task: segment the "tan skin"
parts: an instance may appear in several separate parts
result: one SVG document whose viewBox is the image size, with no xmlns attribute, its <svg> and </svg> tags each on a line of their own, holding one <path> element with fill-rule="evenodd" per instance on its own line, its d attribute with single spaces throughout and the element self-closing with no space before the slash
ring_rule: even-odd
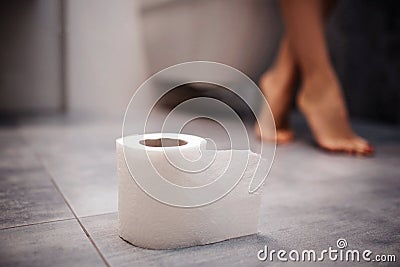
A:
<svg viewBox="0 0 400 267">
<path fill-rule="evenodd" d="M 364 139 L 355 134 L 350 124 L 341 86 L 330 60 L 325 35 L 325 22 L 330 13 L 335 2 L 331 0 L 304 0 L 300 1 L 294 0 L 280 0 L 286 31 L 281 41 L 279 51 L 273 65 L 262 77 L 260 81 L 260 86 L 270 105 L 275 121 L 277 130 L 276 137 L 277 144 L 288 143 L 293 139 L 293 133 L 290 128 L 288 118 L 290 111 L 294 83 L 297 78 L 301 78 L 301 86 L 296 101 L 300 110 L 307 120 L 316 141 L 320 147 L 332 151 L 345 152 L 358 155 L 370 155 L 374 152 L 372 146 Z M 262 125 L 262 121 L 260 121 L 261 129 L 256 126 L 256 132 L 261 138 Z M 262 138 L 270 139 L 270 134 L 263 132 Z"/>
</svg>

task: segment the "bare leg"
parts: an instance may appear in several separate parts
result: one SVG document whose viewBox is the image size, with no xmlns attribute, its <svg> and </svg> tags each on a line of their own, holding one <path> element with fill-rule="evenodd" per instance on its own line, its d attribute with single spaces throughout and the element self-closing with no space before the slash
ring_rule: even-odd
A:
<svg viewBox="0 0 400 267">
<path fill-rule="evenodd" d="M 363 139 L 357 136 L 353 131 L 350 125 L 346 107 L 340 84 L 330 61 L 325 37 L 323 16 L 327 9 L 323 1 L 319 0 L 306 0 L 300 1 L 286 0 L 282 0 L 281 4 L 287 32 L 293 52 L 294 56 L 300 67 L 302 78 L 302 85 L 297 100 L 298 106 L 306 118 L 317 142 L 320 146 L 329 150 L 361 154 L 368 154 L 372 153 L 372 147 Z"/>
<path fill-rule="evenodd" d="M 259 85 L 269 104 L 276 124 L 276 140 L 278 144 L 290 142 L 293 138 L 293 133 L 289 127 L 289 115 L 293 91 L 293 84 L 295 80 L 296 68 L 293 53 L 288 39 L 286 35 L 281 42 L 278 54 L 272 67 L 261 77 Z M 274 134 L 267 131 L 263 131 L 263 138 L 269 140 L 273 139 Z M 261 118 L 260 127 L 264 125 L 263 119 L 266 114 L 261 113 Z M 256 132 L 259 136 L 261 131 L 256 126 Z M 262 112 L 265 112 L 264 107 Z"/>
<path fill-rule="evenodd" d="M 269 103 L 276 125 L 276 140 L 278 144 L 287 143 L 293 140 L 294 135 L 289 124 L 289 118 L 293 93 L 293 86 L 298 74 L 298 65 L 295 60 L 295 56 L 287 34 L 285 34 L 282 38 L 277 56 L 271 68 L 262 75 L 259 85 Z M 323 8 L 323 16 L 325 20 L 330 14 L 335 0 L 325 0 Z M 273 133 L 269 133 L 266 129 L 264 132 L 263 138 L 269 140 L 273 139 Z M 260 137 L 260 129 L 256 125 L 256 132 Z M 261 119 L 262 121 L 265 114 L 261 114 Z M 261 120 L 261 126 L 262 128 L 263 123 Z"/>
</svg>

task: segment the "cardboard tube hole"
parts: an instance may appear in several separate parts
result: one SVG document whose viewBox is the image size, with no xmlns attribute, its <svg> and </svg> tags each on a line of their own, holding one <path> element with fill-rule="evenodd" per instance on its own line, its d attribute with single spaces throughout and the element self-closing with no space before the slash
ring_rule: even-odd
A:
<svg viewBox="0 0 400 267">
<path fill-rule="evenodd" d="M 154 147 L 165 147 L 182 146 L 187 144 L 187 142 L 183 140 L 178 139 L 166 138 L 160 138 L 158 139 L 150 139 L 140 140 L 139 143 L 145 146 Z"/>
</svg>

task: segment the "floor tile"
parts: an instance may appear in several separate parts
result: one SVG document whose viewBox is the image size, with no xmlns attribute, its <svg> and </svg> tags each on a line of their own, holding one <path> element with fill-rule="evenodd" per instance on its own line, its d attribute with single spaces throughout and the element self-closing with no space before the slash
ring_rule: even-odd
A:
<svg viewBox="0 0 400 267">
<path fill-rule="evenodd" d="M 0 208 L 1 212 L 0 223 L 0 229 L 22 225 L 72 218 L 74 217 L 62 197 L 53 184 L 49 175 L 44 169 L 35 155 L 18 134 L 18 130 L 14 129 L 0 129 Z"/>
<path fill-rule="evenodd" d="M 136 247 L 126 242 L 119 237 L 117 231 L 117 213 L 112 214 L 102 215 L 83 218 L 82 222 L 101 251 L 111 266 L 254 266 L 261 265 L 257 258 L 257 251 L 261 249 L 265 245 L 270 245 L 275 244 L 276 248 L 280 246 L 276 240 L 273 240 L 266 236 L 256 235 L 233 239 L 213 244 L 188 248 L 172 250 L 149 250 Z"/>
<path fill-rule="evenodd" d="M 5 170 L 16 170 L 29 169 L 35 167 L 40 167 L 41 165 L 39 161 L 36 157 L 34 153 L 20 135 L 17 127 L 8 127 L 4 128 L 0 128 L 0 169 Z"/>
<path fill-rule="evenodd" d="M 1 212 L 0 223 L 0 229 L 22 225 L 51 221 L 65 219 L 74 217 L 63 199 L 52 183 L 48 174 L 41 168 L 33 168 L 24 170 L 0 170 L 0 208 Z"/>
<path fill-rule="evenodd" d="M 20 130 L 25 139 L 40 158 L 46 169 L 52 176 L 67 200 L 78 216 L 86 216 L 114 212 L 117 210 L 117 181 L 115 151 L 115 140 L 118 136 L 120 129 L 107 123 L 102 123 L 94 124 L 89 122 L 86 124 L 67 124 L 65 125 L 41 123 L 37 125 L 32 125 L 22 126 Z"/>
<path fill-rule="evenodd" d="M 398 254 L 400 250 L 400 222 L 398 218 L 400 213 L 400 169 L 390 165 L 383 165 L 380 158 L 389 156 L 380 154 L 372 158 L 357 158 L 346 156 L 332 156 L 301 149 L 295 144 L 282 149 L 278 149 L 276 162 L 264 187 L 263 202 L 263 207 L 261 211 L 260 231 L 280 241 L 283 245 L 292 249 L 324 249 L 330 246 L 334 247 L 338 238 L 345 238 L 352 249 L 369 249 L 376 253 Z"/>
<path fill-rule="evenodd" d="M 222 266 L 243 265 L 264 265 L 257 261 L 256 256 L 257 251 L 267 245 L 272 249 L 325 249 L 330 246 L 334 247 L 338 238 L 346 238 L 351 249 L 369 249 L 376 253 L 393 253 L 398 255 L 400 246 L 400 222 L 398 218 L 400 213 L 400 168 L 400 130 L 395 127 L 359 122 L 355 124 L 356 130 L 376 145 L 377 153 L 373 158 L 362 158 L 325 153 L 313 146 L 311 136 L 303 121 L 295 116 L 294 126 L 298 133 L 296 141 L 291 144 L 278 147 L 274 164 L 264 187 L 263 201 L 260 219 L 260 234 L 205 246 L 184 249 L 163 251 L 146 250 L 132 246 L 118 237 L 117 230 L 117 178 L 116 174 L 114 140 L 119 136 L 119 122 L 103 120 L 92 121 L 78 120 L 59 121 L 55 119 L 49 122 L 40 121 L 22 126 L 21 131 L 24 139 L 34 150 L 46 167 L 77 214 L 100 250 L 112 266 L 141 266 L 162 265 L 167 266 L 218 265 Z M 200 134 L 209 128 L 208 126 L 188 129 Z"/>
<path fill-rule="evenodd" d="M 2 230 L 0 230 L 0 266 L 94 266 L 105 266 L 105 264 L 80 227 L 76 220 L 71 220 L 47 223 Z"/>
</svg>

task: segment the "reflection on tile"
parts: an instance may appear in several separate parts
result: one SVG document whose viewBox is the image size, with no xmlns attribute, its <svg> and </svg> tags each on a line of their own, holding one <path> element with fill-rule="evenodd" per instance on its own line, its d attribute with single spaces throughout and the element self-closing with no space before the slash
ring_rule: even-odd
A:
<svg viewBox="0 0 400 267">
<path fill-rule="evenodd" d="M 250 266 L 261 265 L 257 258 L 257 251 L 265 245 L 273 245 L 280 248 L 278 243 L 266 236 L 260 235 L 253 235 L 229 240 L 213 244 L 188 248 L 172 250 L 149 250 L 136 247 L 126 242 L 119 237 L 117 233 L 117 213 L 112 214 L 102 215 L 83 218 L 82 222 L 109 263 L 113 266 Z"/>
<path fill-rule="evenodd" d="M 29 149 L 27 145 L 21 137 L 15 127 L 11 127 L 7 128 L 0 128 L 0 169 L 5 170 L 16 169 L 20 170 L 24 169 L 28 169 L 41 166 L 38 160 L 35 156 L 32 150 Z"/>
<path fill-rule="evenodd" d="M 79 123 L 73 121 L 65 124 L 41 122 L 37 124 L 22 126 L 20 130 L 26 140 L 39 156 L 41 160 L 78 216 L 86 216 L 114 212 L 117 210 L 117 183 L 115 149 L 115 140 L 120 133 L 120 125 L 111 123 L 98 121 L 94 124 L 93 122 Z"/>
<path fill-rule="evenodd" d="M 79 162 L 79 158 L 60 159 L 56 157 L 52 159 L 48 159 L 44 161 L 48 171 L 50 172 L 63 192 L 67 200 L 71 205 L 78 217 L 115 212 L 117 209 L 117 185 L 116 162 L 114 153 L 109 152 L 104 155 L 92 155 L 90 160 L 89 159 Z"/>
<path fill-rule="evenodd" d="M 105 266 L 99 255 L 81 229 L 78 223 L 73 219 L 71 220 L 47 223 L 2 230 L 0 232 L 0 266 Z"/>
</svg>

